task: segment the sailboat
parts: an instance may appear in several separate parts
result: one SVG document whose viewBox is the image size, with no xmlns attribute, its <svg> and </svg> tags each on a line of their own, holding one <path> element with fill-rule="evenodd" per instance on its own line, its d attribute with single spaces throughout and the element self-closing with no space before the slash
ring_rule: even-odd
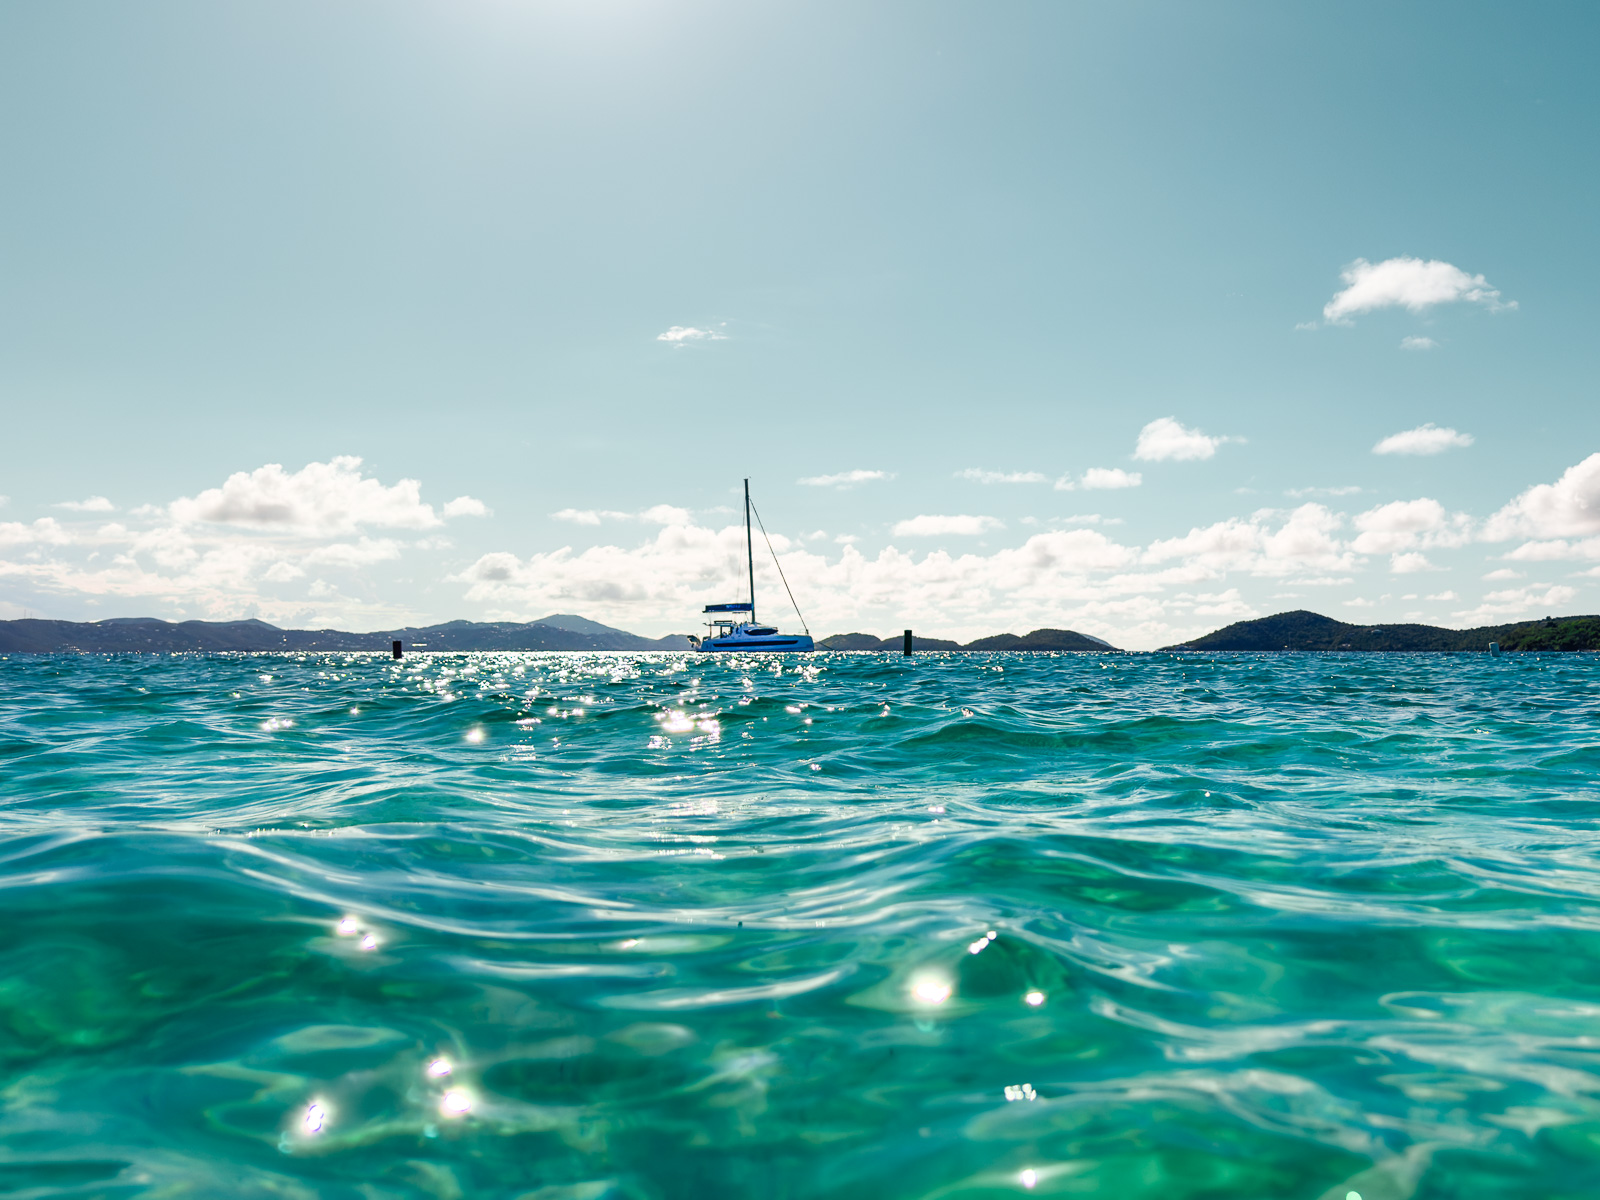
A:
<svg viewBox="0 0 1600 1200">
<path fill-rule="evenodd" d="M 701 639 L 690 634 L 690 640 L 701 652 L 810 652 L 815 650 L 813 638 L 808 634 L 781 634 L 776 627 L 759 624 L 756 616 L 751 517 L 752 507 L 749 490 L 749 480 L 744 479 L 744 491 L 749 601 L 706 605 L 703 612 L 713 617 L 707 621 L 708 635 Z M 777 565 L 782 579 L 782 567 Z"/>
</svg>

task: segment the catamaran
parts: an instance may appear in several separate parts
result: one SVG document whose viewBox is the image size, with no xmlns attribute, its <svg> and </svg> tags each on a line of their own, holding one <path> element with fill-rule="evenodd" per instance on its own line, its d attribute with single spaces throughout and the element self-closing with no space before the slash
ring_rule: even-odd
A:
<svg viewBox="0 0 1600 1200">
<path fill-rule="evenodd" d="M 808 631 L 803 635 L 781 634 L 776 627 L 759 624 L 756 617 L 751 518 L 752 507 L 747 478 L 744 485 L 749 601 L 707 605 L 702 612 L 713 617 L 706 622 L 708 633 L 704 639 L 690 635 L 690 642 L 703 652 L 810 652 L 815 650 L 814 642 Z M 783 580 L 782 569 L 773 551 L 773 558 Z M 790 590 L 784 578 L 785 590 Z M 772 544 L 766 540 L 770 552 Z"/>
</svg>

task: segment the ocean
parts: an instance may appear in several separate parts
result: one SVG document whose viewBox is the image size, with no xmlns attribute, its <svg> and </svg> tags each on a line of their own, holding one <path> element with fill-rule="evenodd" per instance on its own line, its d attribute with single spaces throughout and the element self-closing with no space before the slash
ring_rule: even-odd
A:
<svg viewBox="0 0 1600 1200">
<path fill-rule="evenodd" d="M 1094 1196 L 1113 1200 L 1590 1197 L 1600 1193 L 1600 666 L 1596 656 L 819 654 L 801 659 L 650 654 L 414 654 L 403 660 L 348 654 L 0 658 L 0 1193 L 7 1196 L 648 1200 Z"/>
</svg>

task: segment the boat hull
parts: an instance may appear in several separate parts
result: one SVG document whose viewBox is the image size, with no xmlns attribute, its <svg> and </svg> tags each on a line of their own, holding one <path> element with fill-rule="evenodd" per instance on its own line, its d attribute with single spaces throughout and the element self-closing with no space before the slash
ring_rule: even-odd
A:
<svg viewBox="0 0 1600 1200">
<path fill-rule="evenodd" d="M 773 653 L 796 652 L 813 652 L 815 648 L 813 638 L 803 635 L 772 635 L 764 636 L 711 638 L 703 641 L 699 648 L 703 652 L 715 653 L 730 652 L 760 652 Z"/>
</svg>

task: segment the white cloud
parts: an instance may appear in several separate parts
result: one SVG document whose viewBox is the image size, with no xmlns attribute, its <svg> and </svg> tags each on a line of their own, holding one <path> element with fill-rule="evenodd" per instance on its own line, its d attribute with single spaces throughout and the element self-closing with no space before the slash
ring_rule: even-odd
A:
<svg viewBox="0 0 1600 1200">
<path fill-rule="evenodd" d="M 269 464 L 250 472 L 236 472 L 219 488 L 209 489 L 192 498 L 181 498 L 168 505 L 169 516 L 181 525 L 220 524 L 321 536 L 348 534 L 363 526 L 422 529 L 440 526 L 442 518 L 420 499 L 420 483 L 406 478 L 389 487 L 360 473 L 361 458 L 341 455 L 326 463 L 312 463 L 291 474 L 278 464 Z M 462 497 L 452 503 L 459 505 L 472 498 Z"/>
<path fill-rule="evenodd" d="M 61 502 L 54 505 L 54 507 L 77 512 L 108 512 L 115 511 L 114 505 L 105 496 L 92 496 L 84 500 Z"/>
<path fill-rule="evenodd" d="M 304 557 L 304 561 L 349 569 L 363 567 L 379 562 L 397 559 L 401 556 L 401 545 L 390 538 L 372 539 L 364 537 L 355 543 L 333 543 L 310 550 Z"/>
<path fill-rule="evenodd" d="M 26 526 L 0 523 L 0 547 L 23 547 L 22 556 L 0 560 L 0 575 L 37 592 L 74 596 L 85 606 L 115 600 L 178 617 L 199 615 L 222 620 L 254 615 L 279 624 L 379 628 L 427 615 L 390 604 L 350 598 L 323 581 L 292 595 L 312 563 L 327 571 L 360 572 L 401 557 L 406 551 L 443 540 L 428 538 L 409 546 L 394 537 L 367 536 L 367 528 L 423 529 L 441 526 L 444 519 L 422 500 L 416 480 L 403 480 L 391 486 L 361 474 L 359 458 L 347 457 L 310 465 L 292 474 L 276 463 L 230 476 L 221 486 L 159 506 L 142 506 L 120 521 L 64 527 L 50 517 Z M 484 511 L 480 501 L 465 496 L 445 507 L 454 515 Z"/>
<path fill-rule="evenodd" d="M 1037 472 L 1005 472 L 985 470 L 976 468 L 968 468 L 955 473 L 955 477 L 987 485 L 998 484 L 1033 484 L 1047 482 L 1047 476 Z"/>
<path fill-rule="evenodd" d="M 1454 601 L 1459 598 L 1455 592 L 1450 590 L 1447 590 L 1440 593 L 1428 595 L 1426 598 L 1431 601 Z"/>
<path fill-rule="evenodd" d="M 1447 427 L 1439 427 L 1429 422 L 1421 426 L 1385 437 L 1373 446 L 1373 453 L 1387 455 L 1432 455 L 1441 453 L 1448 449 L 1469 447 L 1475 442 L 1473 436 Z"/>
<path fill-rule="evenodd" d="M 491 511 L 482 500 L 464 495 L 447 502 L 442 509 L 442 516 L 447 519 L 464 516 L 485 517 L 491 515 Z"/>
<path fill-rule="evenodd" d="M 1344 606 L 1358 608 L 1369 608 L 1376 607 L 1376 602 L 1370 599 L 1361 597 L 1350 599 L 1341 602 Z"/>
<path fill-rule="evenodd" d="M 604 521 L 640 521 L 651 524 L 688 524 L 692 519 L 689 510 L 672 505 L 658 504 L 636 513 L 612 510 L 581 510 L 569 508 L 550 514 L 552 519 L 581 525 L 598 526 Z"/>
<path fill-rule="evenodd" d="M 1439 343 L 1430 337 L 1422 336 L 1407 336 L 1402 338 L 1398 348 L 1408 351 L 1425 351 L 1437 348 Z"/>
<path fill-rule="evenodd" d="M 1437 500 L 1420 498 L 1412 501 L 1398 501 L 1378 506 L 1357 516 L 1354 523 L 1359 533 L 1351 548 L 1362 554 L 1390 554 L 1436 547 L 1453 547 L 1465 544 L 1471 537 L 1471 519 L 1464 514 L 1449 514 Z"/>
<path fill-rule="evenodd" d="M 1567 559 L 1589 559 L 1600 558 L 1600 537 L 1568 541 L 1564 539 L 1538 540 L 1523 543 L 1503 556 L 1506 560 L 1525 562 L 1543 562 Z"/>
<path fill-rule="evenodd" d="M 655 340 L 681 346 L 691 342 L 724 340 L 728 340 L 728 335 L 721 331 L 727 323 L 723 323 L 717 328 L 705 328 L 678 326 L 673 326 L 657 336 Z"/>
<path fill-rule="evenodd" d="M 1143 477 L 1138 473 L 1131 473 L 1119 468 L 1097 468 L 1088 468 L 1080 482 L 1081 487 L 1088 490 L 1129 488 L 1140 486 Z"/>
<path fill-rule="evenodd" d="M 989 531 L 1004 528 L 1003 523 L 995 518 L 987 516 L 953 515 L 920 515 L 913 518 L 902 520 L 893 525 L 893 533 L 897 536 L 977 536 Z"/>
<path fill-rule="evenodd" d="M 17 522 L 0 522 L 0 547 L 12 547 L 38 545 L 65 545 L 72 542 L 72 537 L 55 519 L 46 517 L 40 518 L 29 524 Z"/>
<path fill-rule="evenodd" d="M 1163 417 L 1145 424 L 1138 437 L 1133 457 L 1145 461 L 1176 461 L 1209 459 L 1215 454 L 1217 447 L 1230 438 L 1207 435 L 1197 429 L 1187 428 L 1172 417 Z"/>
<path fill-rule="evenodd" d="M 1280 575 L 1303 570 L 1343 571 L 1352 569 L 1355 559 L 1335 535 L 1344 518 L 1316 503 L 1307 503 L 1285 517 L 1274 510 L 1263 510 L 1246 519 L 1234 518 L 1190 531 L 1186 536 L 1155 541 L 1144 551 L 1145 562 L 1162 562 L 1177 559 L 1210 571 L 1241 570 L 1258 575 Z"/>
<path fill-rule="evenodd" d="M 1408 574 L 1434 570 L 1438 569 L 1423 553 L 1413 551 L 1393 554 L 1391 558 L 1391 573 L 1396 574 Z"/>
<path fill-rule="evenodd" d="M 1011 620 L 1021 629 L 1047 625 L 1122 637 L 1137 625 L 1146 644 L 1165 644 L 1178 636 L 1162 619 L 1161 581 L 1117 573 L 1137 565 L 1137 552 L 1093 530 L 1079 529 L 1036 533 L 1018 545 L 983 554 L 932 551 L 916 555 L 889 546 L 870 559 L 852 545 L 828 555 L 774 533 L 784 570 L 812 628 L 819 631 L 914 627 L 945 636 L 965 637 L 994 632 L 997 621 Z M 669 526 L 638 546 L 595 546 L 579 552 L 569 548 L 522 558 L 506 553 L 486 554 L 460 575 L 469 600 L 491 606 L 505 619 L 523 619 L 553 610 L 582 612 L 627 628 L 654 627 L 667 618 L 688 625 L 703 604 L 736 595 L 745 571 L 743 525 L 732 524 L 718 530 L 694 526 Z M 780 620 L 786 601 L 770 562 L 757 559 L 758 589 L 767 615 Z"/>
<path fill-rule="evenodd" d="M 1413 312 L 1420 312 L 1439 304 L 1458 302 L 1479 303 L 1492 310 L 1516 308 L 1516 301 L 1502 302 L 1499 291 L 1490 286 L 1482 275 L 1471 276 L 1447 262 L 1398 256 L 1375 264 L 1359 258 L 1340 273 L 1347 286 L 1330 300 L 1322 312 L 1328 323 L 1345 324 L 1355 315 L 1387 307 L 1403 307 Z"/>
<path fill-rule="evenodd" d="M 802 485 L 824 487 L 848 488 L 862 483 L 876 481 L 885 481 L 895 478 L 893 474 L 882 471 L 857 469 L 833 474 L 801 478 L 797 482 Z"/>
<path fill-rule="evenodd" d="M 1358 494 L 1364 490 L 1358 486 L 1349 486 L 1325 487 L 1306 487 L 1286 490 L 1284 494 L 1292 498 L 1302 498 L 1315 495 L 1323 495 L 1334 497 Z"/>
<path fill-rule="evenodd" d="M 1476 608 L 1453 613 L 1454 616 L 1469 623 L 1486 623 L 1497 618 L 1525 616 L 1541 612 L 1549 615 L 1553 610 L 1570 603 L 1579 593 L 1571 586 L 1536 583 L 1519 588 L 1489 592 Z"/>
<path fill-rule="evenodd" d="M 1524 573 L 1508 568 L 1500 568 L 1487 573 L 1481 577 L 1486 581 L 1506 581 L 1523 578 Z"/>
<path fill-rule="evenodd" d="M 1555 483 L 1537 485 L 1528 489 L 1492 516 L 1486 524 L 1484 536 L 1488 541 L 1501 541 L 1520 536 L 1538 539 L 1555 539 L 1600 534 L 1600 451 L 1565 471 Z"/>
</svg>

